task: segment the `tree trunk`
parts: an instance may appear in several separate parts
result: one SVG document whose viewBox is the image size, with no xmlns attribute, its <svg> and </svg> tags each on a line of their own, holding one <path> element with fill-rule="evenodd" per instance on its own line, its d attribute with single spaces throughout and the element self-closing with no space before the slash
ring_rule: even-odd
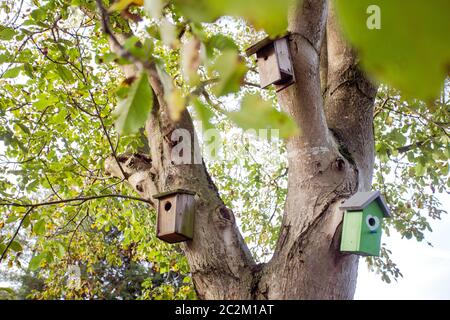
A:
<svg viewBox="0 0 450 320">
<path fill-rule="evenodd" d="M 177 142 L 171 142 L 171 134 L 175 128 L 187 129 L 194 138 L 195 132 L 189 113 L 184 111 L 179 122 L 175 123 L 169 119 L 167 106 L 164 97 L 164 89 L 154 66 L 145 66 L 155 95 L 154 108 L 145 128 L 150 148 L 150 155 L 122 155 L 117 159 L 109 158 L 105 167 L 111 175 L 123 178 L 121 167 L 126 173 L 127 182 L 143 197 L 151 200 L 154 193 L 180 188 L 196 191 L 196 213 L 193 240 L 181 245 L 190 265 L 195 288 L 200 299 L 353 299 L 356 284 L 358 256 L 339 253 L 339 246 L 343 213 L 338 206 L 356 191 L 370 190 L 374 157 L 373 106 L 376 89 L 358 68 L 354 52 L 342 38 L 332 10 L 326 0 L 304 0 L 301 8 L 295 8 L 289 18 L 290 46 L 297 83 L 278 93 L 278 99 L 284 111 L 290 114 L 301 130 L 300 136 L 289 139 L 287 145 L 289 172 L 287 197 L 277 245 L 272 259 L 266 264 L 255 263 L 236 225 L 233 212 L 225 206 L 203 163 L 177 165 L 172 163 L 170 155 Z M 124 35 L 116 35 L 118 41 L 123 43 Z M 128 77 L 137 71 L 124 70 Z M 112 49 L 121 51 L 113 41 Z"/>
</svg>

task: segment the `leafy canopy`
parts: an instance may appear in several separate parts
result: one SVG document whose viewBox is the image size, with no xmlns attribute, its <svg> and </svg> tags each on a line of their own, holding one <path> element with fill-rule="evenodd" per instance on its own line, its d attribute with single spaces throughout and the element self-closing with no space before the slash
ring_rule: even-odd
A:
<svg viewBox="0 0 450 320">
<path fill-rule="evenodd" d="M 126 185 L 104 174 L 104 160 L 111 154 L 147 151 L 141 128 L 153 106 L 153 94 L 145 75 L 127 79 L 119 69 L 136 61 L 155 64 L 164 86 L 171 117 L 176 119 L 186 107 L 192 112 L 197 125 L 207 128 L 218 127 L 225 143 L 234 146 L 225 151 L 226 161 L 208 161 L 207 165 L 217 183 L 224 201 L 236 212 L 245 238 L 258 261 L 266 261 L 274 248 L 287 188 L 287 173 L 284 141 L 259 141 L 235 128 L 277 128 L 281 137 L 289 137 L 301 131 L 286 114 L 279 110 L 273 90 L 262 91 L 255 86 L 258 79 L 254 60 L 244 57 L 243 49 L 267 33 L 274 36 L 286 31 L 288 1 L 156 1 L 103 1 L 110 15 L 110 25 L 115 32 L 135 33 L 123 44 L 129 55 L 118 56 L 111 51 L 98 19 L 95 0 L 38 0 L 22 5 L 19 1 L 2 0 L 0 4 L 0 235 L 1 268 L 8 268 L 13 273 L 31 274 L 43 283 L 27 294 L 35 298 L 94 298 L 111 297 L 106 293 L 117 292 L 116 298 L 186 299 L 195 297 L 187 263 L 177 246 L 170 246 L 156 239 L 154 234 L 155 214 L 144 202 L 125 197 L 137 196 Z M 364 29 L 367 15 L 361 1 L 338 2 L 338 10 L 344 30 L 361 53 L 364 67 L 381 80 L 399 88 L 382 86 L 377 96 L 375 116 L 376 148 L 377 152 L 375 186 L 386 194 L 396 214 L 385 230 L 398 230 L 402 236 L 423 241 L 431 219 L 439 219 L 443 211 L 435 193 L 448 191 L 448 142 L 449 105 L 448 82 L 444 94 L 439 94 L 448 61 L 448 42 L 443 32 L 447 19 L 442 19 L 444 2 L 432 2 L 424 9 L 411 0 L 409 10 L 420 18 L 418 22 L 402 14 L 395 17 L 417 33 L 403 35 L 392 18 L 401 8 L 392 1 L 378 2 L 382 10 L 382 29 L 377 33 Z M 382 256 L 367 262 L 387 280 L 402 275 L 384 247 Z M 123 282 L 111 283 L 111 274 L 131 275 L 142 267 L 149 271 L 144 278 L 134 277 L 138 290 L 123 290 Z M 81 282 L 76 287 L 71 285 L 66 271 L 72 266 L 80 266 Z M 54 204 L 30 207 L 25 205 L 49 202 Z M 68 202 L 64 199 L 91 199 Z M 437 23 L 442 29 L 427 26 Z M 10 296 L 12 290 L 2 290 Z"/>
</svg>

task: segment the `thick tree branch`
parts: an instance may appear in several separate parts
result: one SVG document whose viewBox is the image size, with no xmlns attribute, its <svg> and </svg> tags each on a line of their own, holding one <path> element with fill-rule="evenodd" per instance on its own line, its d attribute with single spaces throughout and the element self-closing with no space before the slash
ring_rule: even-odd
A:
<svg viewBox="0 0 450 320">
<path fill-rule="evenodd" d="M 172 150 L 178 142 L 172 140 L 172 134 L 175 129 L 183 129 L 191 135 L 192 150 L 183 150 L 191 153 L 193 160 L 196 155 L 194 150 L 199 150 L 198 142 L 192 120 L 187 110 L 183 111 L 179 121 L 175 122 L 170 119 L 167 104 L 165 99 L 166 93 L 160 77 L 161 75 L 154 62 L 143 62 L 124 49 L 122 45 L 129 35 L 122 33 L 113 33 L 109 27 L 108 20 L 108 15 L 102 4 L 101 0 L 97 0 L 104 31 L 109 37 L 111 49 L 117 54 L 127 58 L 133 65 L 121 69 L 127 77 L 135 76 L 138 71 L 145 71 L 149 77 L 149 81 L 154 93 L 155 98 L 152 111 L 145 125 L 150 153 L 151 164 L 142 168 L 137 168 L 129 161 L 137 156 L 125 155 L 118 158 L 126 173 L 129 173 L 128 183 L 141 195 L 150 201 L 156 192 L 166 191 L 181 188 L 189 189 L 196 192 L 196 210 L 194 232 L 194 239 L 181 245 L 188 259 L 196 290 L 199 298 L 221 299 L 228 298 L 233 298 L 237 299 L 250 298 L 250 289 L 253 278 L 252 270 L 254 262 L 248 249 L 237 227 L 233 212 L 226 207 L 219 196 L 216 188 L 209 175 L 203 162 L 188 164 L 175 164 L 172 160 Z M 105 163 L 107 171 L 116 177 L 123 178 L 122 174 L 113 161 L 107 160 Z"/>
<path fill-rule="evenodd" d="M 331 6 L 328 14 L 327 33 L 327 83 L 325 95 L 325 108 L 327 123 L 338 141 L 341 153 L 350 161 L 355 163 L 358 169 L 360 177 L 360 190 L 366 190 L 370 189 L 373 166 L 374 152 L 373 109 L 377 88 L 360 69 L 356 54 L 343 36 L 333 6 Z"/>
<path fill-rule="evenodd" d="M 290 43 L 290 47 L 293 63 L 296 83 L 286 89 L 279 92 L 278 97 L 280 103 L 285 111 L 291 115 L 296 121 L 301 131 L 301 136 L 297 139 L 291 139 L 291 143 L 293 143 L 302 149 L 305 148 L 330 147 L 330 143 L 329 134 L 324 115 L 320 80 L 319 61 L 322 39 L 324 35 L 326 20 L 326 14 L 328 5 L 326 0 L 315 1 L 309 0 L 296 2 L 295 10 L 291 10 L 291 14 L 289 18 Z M 294 157 L 302 156 L 300 154 L 295 154 Z M 302 6 L 298 6 L 299 2 Z"/>
</svg>

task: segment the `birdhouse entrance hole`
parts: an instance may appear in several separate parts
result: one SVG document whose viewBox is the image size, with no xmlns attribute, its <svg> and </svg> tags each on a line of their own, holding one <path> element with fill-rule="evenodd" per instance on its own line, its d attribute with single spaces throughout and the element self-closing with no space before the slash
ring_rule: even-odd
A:
<svg viewBox="0 0 450 320">
<path fill-rule="evenodd" d="M 164 206 L 165 211 L 169 211 L 171 209 L 172 205 L 170 201 L 167 201 Z"/>
</svg>

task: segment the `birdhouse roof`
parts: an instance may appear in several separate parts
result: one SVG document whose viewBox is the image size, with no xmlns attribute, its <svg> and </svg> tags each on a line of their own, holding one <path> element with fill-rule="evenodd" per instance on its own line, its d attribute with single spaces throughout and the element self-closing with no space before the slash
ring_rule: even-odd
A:
<svg viewBox="0 0 450 320">
<path fill-rule="evenodd" d="M 391 217 L 390 211 L 383 197 L 379 191 L 371 191 L 369 192 L 358 192 L 348 199 L 341 205 L 340 209 L 352 211 L 362 210 L 365 209 L 368 205 L 374 201 L 376 201 L 379 206 L 385 217 Z"/>
<path fill-rule="evenodd" d="M 249 47 L 245 50 L 247 56 L 250 56 L 256 53 L 261 49 L 268 45 L 268 44 L 272 43 L 277 40 L 285 37 L 290 34 L 288 33 L 285 34 L 285 35 L 275 38 L 266 37 L 259 41 L 255 43 Z"/>
<path fill-rule="evenodd" d="M 168 191 L 153 195 L 152 197 L 155 199 L 159 199 L 164 197 L 169 196 L 176 194 L 186 194 L 195 195 L 196 193 L 192 191 L 184 189 L 173 189 L 175 190 Z"/>
</svg>

